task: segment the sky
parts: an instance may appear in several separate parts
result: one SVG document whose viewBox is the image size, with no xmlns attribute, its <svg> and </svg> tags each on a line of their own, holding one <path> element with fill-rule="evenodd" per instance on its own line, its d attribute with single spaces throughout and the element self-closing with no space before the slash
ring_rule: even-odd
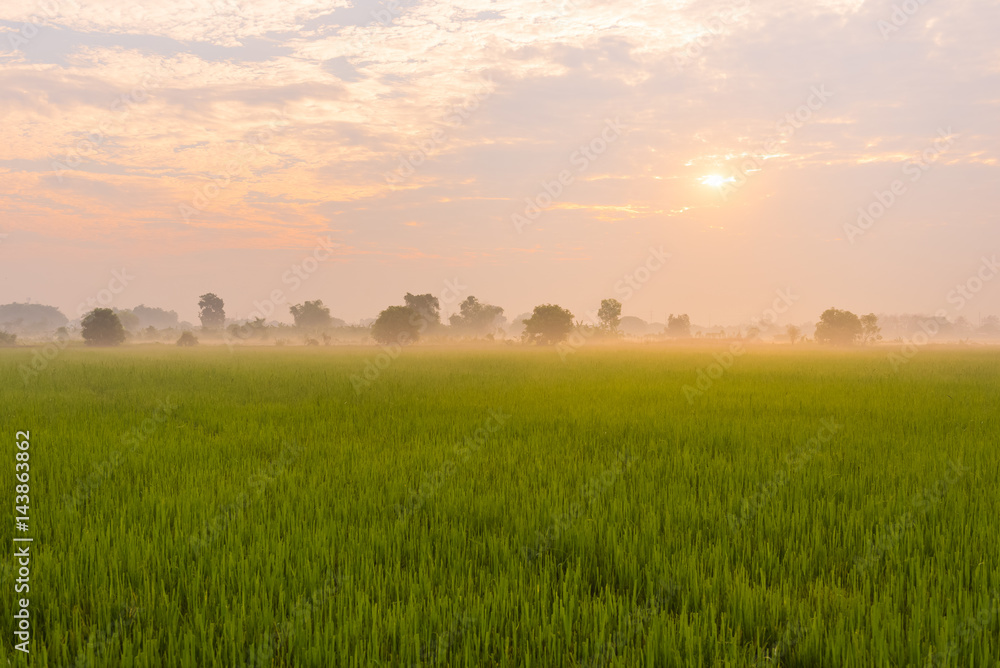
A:
<svg viewBox="0 0 1000 668">
<path fill-rule="evenodd" d="M 1000 123 L 1000 3 L 984 0 L 646 1 L 489 1 L 215 0 L 133 4 L 123 0 L 29 0 L 0 7 L 0 300 L 52 304 L 73 320 L 85 304 L 163 306 L 196 323 L 198 295 L 214 291 L 236 319 L 256 312 L 290 322 L 288 304 L 321 298 L 335 316 L 353 323 L 401 301 L 405 292 L 436 294 L 447 316 L 468 295 L 503 307 L 510 318 L 543 303 L 558 303 L 582 318 L 607 297 L 623 302 L 623 314 L 662 321 L 668 313 L 685 313 L 701 325 L 752 320 L 780 301 L 780 322 L 815 321 L 823 309 L 965 316 L 1000 312 L 1000 285 L 993 259 L 1000 252 L 998 142 Z"/>
</svg>

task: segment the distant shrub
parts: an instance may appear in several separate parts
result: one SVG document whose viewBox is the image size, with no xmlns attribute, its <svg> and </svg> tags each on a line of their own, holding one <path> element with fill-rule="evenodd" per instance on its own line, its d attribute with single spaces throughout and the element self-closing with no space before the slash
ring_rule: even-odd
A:
<svg viewBox="0 0 1000 668">
<path fill-rule="evenodd" d="M 306 345 L 309 346 L 318 346 L 319 342 L 315 339 L 311 338 L 307 338 L 306 341 Z"/>
<path fill-rule="evenodd" d="M 177 346 L 188 347 L 194 346 L 199 343 L 197 338 L 195 337 L 193 333 L 189 331 L 184 331 L 181 335 L 177 342 Z"/>
<path fill-rule="evenodd" d="M 283 346 L 286 344 L 286 340 L 282 338 L 276 338 L 275 341 L 275 345 L 278 346 Z"/>
<path fill-rule="evenodd" d="M 96 308 L 85 316 L 81 322 L 82 335 L 87 345 L 94 346 L 118 346 L 126 340 L 126 333 L 118 315 L 110 308 Z"/>
<path fill-rule="evenodd" d="M 3 330 L 0 330 L 0 346 L 12 346 L 16 344 L 17 334 L 9 333 Z"/>
</svg>

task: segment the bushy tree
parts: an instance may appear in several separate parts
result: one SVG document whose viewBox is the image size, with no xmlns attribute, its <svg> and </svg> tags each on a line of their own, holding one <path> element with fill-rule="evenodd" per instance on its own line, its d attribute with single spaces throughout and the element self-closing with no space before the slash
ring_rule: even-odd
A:
<svg viewBox="0 0 1000 668">
<path fill-rule="evenodd" d="M 556 344 L 566 339 L 573 328 L 573 313 L 559 306 L 550 304 L 543 304 L 535 307 L 531 317 L 524 321 L 525 327 L 522 337 L 525 342 L 549 345 Z"/>
<path fill-rule="evenodd" d="M 169 311 L 155 307 L 149 307 L 141 304 L 131 310 L 140 319 L 140 327 L 146 328 L 151 327 L 158 329 L 164 329 L 175 328 L 179 326 L 179 318 L 175 311 Z"/>
<path fill-rule="evenodd" d="M 451 316 L 448 321 L 458 332 L 474 336 L 480 336 L 492 334 L 496 329 L 502 325 L 504 308 L 479 302 L 474 296 L 468 296 L 460 305 L 460 313 Z"/>
<path fill-rule="evenodd" d="M 849 311 L 831 308 L 821 314 L 820 322 L 817 323 L 815 336 L 817 342 L 834 345 L 853 345 L 862 334 L 863 328 L 861 321 L 858 316 Z"/>
<path fill-rule="evenodd" d="M 317 329 L 330 326 L 332 322 L 330 310 L 328 307 L 324 306 L 321 300 L 307 301 L 300 305 L 292 305 L 289 310 L 294 319 L 296 326 L 308 329 Z"/>
<path fill-rule="evenodd" d="M 130 310 L 125 310 L 113 309 L 118 316 L 124 328 L 129 332 L 134 332 L 138 330 L 140 326 L 140 319 Z"/>
<path fill-rule="evenodd" d="M 621 319 L 622 305 L 617 299 L 603 299 L 598 314 L 601 329 L 611 334 L 617 334 L 618 332 Z"/>
<path fill-rule="evenodd" d="M 197 345 L 199 343 L 198 340 L 193 333 L 189 331 L 184 331 L 181 335 L 175 344 L 182 347 L 189 347 Z"/>
<path fill-rule="evenodd" d="M 861 334 L 862 343 L 873 343 L 882 339 L 881 330 L 878 324 L 878 318 L 874 313 L 870 313 L 859 318 L 862 327 Z"/>
<path fill-rule="evenodd" d="M 410 293 L 406 293 L 404 300 L 405 305 L 414 311 L 425 323 L 424 329 L 434 329 L 440 326 L 441 322 L 439 300 L 431 294 L 414 295 Z"/>
<path fill-rule="evenodd" d="M 791 344 L 794 345 L 801 337 L 801 329 L 794 325 L 788 325 L 786 328 L 786 333 L 789 339 Z"/>
<path fill-rule="evenodd" d="M 0 329 L 0 346 L 12 346 L 16 344 L 17 335 Z"/>
<path fill-rule="evenodd" d="M 690 317 L 686 314 L 675 315 L 669 314 L 666 332 L 669 336 L 679 338 L 691 338 L 691 328 Z"/>
<path fill-rule="evenodd" d="M 391 306 L 381 312 L 371 327 L 371 335 L 375 340 L 384 345 L 394 343 L 405 345 L 415 342 L 427 327 L 427 321 L 420 313 L 408 306 Z"/>
<path fill-rule="evenodd" d="M 224 301 L 213 293 L 206 293 L 200 297 L 198 305 L 200 310 L 199 315 L 203 328 L 207 330 L 212 329 L 220 329 L 224 326 L 225 318 Z"/>
<path fill-rule="evenodd" d="M 86 315 L 81 322 L 82 328 L 82 335 L 87 345 L 98 346 L 115 346 L 121 344 L 126 338 L 125 330 L 117 314 L 111 308 L 97 308 Z"/>
</svg>

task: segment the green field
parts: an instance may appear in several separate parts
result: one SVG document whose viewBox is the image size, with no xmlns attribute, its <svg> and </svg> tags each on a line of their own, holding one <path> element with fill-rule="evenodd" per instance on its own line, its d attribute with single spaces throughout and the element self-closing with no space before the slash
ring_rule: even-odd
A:
<svg viewBox="0 0 1000 668">
<path fill-rule="evenodd" d="M 18 367 L 32 360 L 31 348 L 0 350 L 0 388 L 8 446 L 2 496 L 14 505 L 15 431 L 30 430 L 31 664 L 35 666 L 864 666 L 1000 666 L 1000 352 L 994 349 L 924 349 L 898 370 L 887 362 L 891 347 L 845 352 L 785 347 L 751 348 L 690 402 L 682 389 L 712 364 L 716 348 L 586 346 L 563 361 L 552 348 L 406 349 L 357 392 L 351 382 L 380 351 L 375 348 L 180 349 L 168 345 L 62 351 L 25 384 Z M 15 610 L 17 564 L 12 555 L 2 562 L 4 610 Z M 12 612 L 3 616 L 0 659 L 19 665 Z M 9 547 L 16 533 L 12 518 L 1 536 Z"/>
</svg>

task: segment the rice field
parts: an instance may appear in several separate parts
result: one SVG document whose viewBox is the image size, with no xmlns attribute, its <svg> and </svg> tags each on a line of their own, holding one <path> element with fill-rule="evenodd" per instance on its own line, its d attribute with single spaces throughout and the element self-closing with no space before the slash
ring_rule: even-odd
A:
<svg viewBox="0 0 1000 668">
<path fill-rule="evenodd" d="M 149 346 L 62 350 L 26 382 L 19 368 L 32 360 L 31 348 L 0 350 L 0 396 L 9 443 L 17 430 L 31 431 L 31 666 L 790 666 L 1000 666 L 1000 351 L 988 348 L 925 348 L 903 365 L 889 363 L 890 346 L 845 352 L 803 347 L 760 347 L 730 359 L 718 348 L 586 346 L 563 359 L 554 349 L 413 347 L 380 359 L 378 348 L 249 348 Z M 11 555 L 3 563 L 1 661 L 25 666 L 25 655 L 14 649 L 17 563 Z M 1 493 L 14 504 L 15 477 L 4 475 Z M 18 533 L 8 521 L 7 546 Z M 12 472 L 16 447 L 6 448 Z"/>
</svg>

